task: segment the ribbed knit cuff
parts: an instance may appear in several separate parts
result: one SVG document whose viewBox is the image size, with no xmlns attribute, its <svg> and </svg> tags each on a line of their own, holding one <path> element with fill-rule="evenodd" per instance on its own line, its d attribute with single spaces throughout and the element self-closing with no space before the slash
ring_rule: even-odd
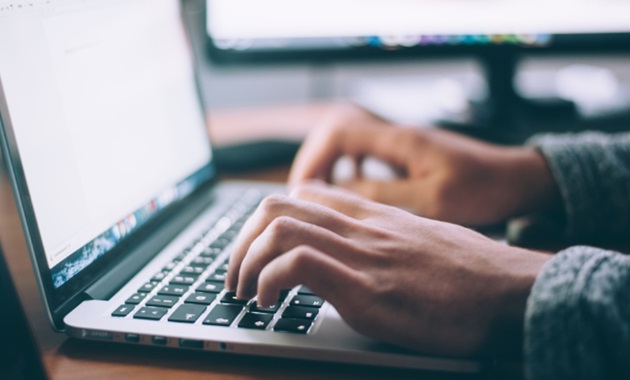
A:
<svg viewBox="0 0 630 380">
<path fill-rule="evenodd" d="M 628 293 L 630 288 L 630 258 L 621 254 L 590 247 L 576 246 L 559 253 L 544 266 L 533 287 L 527 303 L 524 337 L 524 353 L 527 378 L 533 380 L 552 379 L 556 380 L 571 379 L 630 379 L 630 305 Z"/>
<path fill-rule="evenodd" d="M 589 132 L 580 134 L 546 135 L 535 136 L 526 143 L 535 147 L 544 155 L 560 191 L 566 216 L 566 236 L 569 240 L 585 242 L 596 242 L 605 239 L 622 237 L 628 234 L 630 223 L 630 134 L 607 135 L 602 133 Z"/>
</svg>

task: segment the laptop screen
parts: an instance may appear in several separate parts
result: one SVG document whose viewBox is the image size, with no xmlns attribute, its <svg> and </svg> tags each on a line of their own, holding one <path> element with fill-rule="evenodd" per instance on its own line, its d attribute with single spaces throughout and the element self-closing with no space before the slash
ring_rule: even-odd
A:
<svg viewBox="0 0 630 380">
<path fill-rule="evenodd" d="M 213 174 L 210 164 L 211 154 L 203 113 L 198 97 L 191 54 L 179 10 L 179 2 L 171 0 L 0 0 L 0 100 L 4 100 L 3 123 L 12 127 L 45 256 L 55 287 L 59 287 L 114 247 L 167 206 L 187 195 Z"/>
</svg>

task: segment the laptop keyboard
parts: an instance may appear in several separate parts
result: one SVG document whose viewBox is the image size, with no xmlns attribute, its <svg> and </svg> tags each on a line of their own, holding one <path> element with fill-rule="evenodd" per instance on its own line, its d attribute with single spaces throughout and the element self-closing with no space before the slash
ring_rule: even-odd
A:
<svg viewBox="0 0 630 380">
<path fill-rule="evenodd" d="M 323 305 L 324 301 L 305 286 L 284 290 L 276 304 L 270 307 L 259 307 L 255 300 L 241 300 L 236 298 L 234 292 L 228 292 L 223 288 L 228 266 L 228 256 L 223 253 L 238 233 L 247 219 L 251 215 L 262 198 L 259 192 L 251 191 L 242 197 L 210 228 L 142 286 L 111 314 L 113 317 L 141 319 L 174 323 L 182 323 L 285 332 L 299 334 L 307 334 L 311 329 Z M 217 236 L 217 228 L 220 232 Z"/>
</svg>

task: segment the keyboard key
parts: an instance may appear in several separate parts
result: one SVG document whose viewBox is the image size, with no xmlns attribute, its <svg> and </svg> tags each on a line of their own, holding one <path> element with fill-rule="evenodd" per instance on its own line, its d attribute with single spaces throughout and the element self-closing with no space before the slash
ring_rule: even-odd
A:
<svg viewBox="0 0 630 380">
<path fill-rule="evenodd" d="M 211 264 L 215 261 L 212 258 L 199 256 L 197 257 L 196 257 L 191 261 L 190 265 L 195 266 L 206 266 Z"/>
<path fill-rule="evenodd" d="M 205 269 L 205 266 L 196 266 L 188 265 L 181 270 L 180 274 L 183 275 L 199 276 Z"/>
<path fill-rule="evenodd" d="M 188 286 L 178 285 L 167 285 L 163 287 L 158 291 L 158 294 L 162 295 L 181 296 L 188 291 L 189 287 Z"/>
<path fill-rule="evenodd" d="M 302 319 L 283 318 L 278 320 L 273 329 L 275 331 L 281 331 L 302 334 L 306 334 L 312 325 L 312 322 Z"/>
<path fill-rule="evenodd" d="M 202 305 L 188 304 L 184 304 L 179 306 L 168 319 L 169 321 L 174 322 L 190 323 L 194 323 L 206 309 L 206 307 Z"/>
<path fill-rule="evenodd" d="M 271 313 L 275 313 L 279 309 L 282 304 L 281 302 L 276 303 L 276 304 L 269 307 L 262 307 L 258 305 L 258 304 L 254 302 L 250 307 L 250 311 L 254 312 Z"/>
<path fill-rule="evenodd" d="M 180 275 L 173 277 L 170 282 L 171 285 L 191 285 L 197 280 L 197 276 L 183 275 Z"/>
<path fill-rule="evenodd" d="M 315 295 L 315 293 L 313 292 L 307 287 L 303 285 L 298 289 L 298 294 L 303 295 Z"/>
<path fill-rule="evenodd" d="M 168 262 L 163 269 L 163 271 L 169 272 L 173 270 L 177 265 L 177 263 L 175 262 Z"/>
<path fill-rule="evenodd" d="M 318 315 L 319 309 L 314 307 L 294 306 L 288 306 L 282 314 L 283 317 L 292 318 L 296 318 L 312 320 Z"/>
<path fill-rule="evenodd" d="M 207 281 L 215 281 L 222 282 L 226 280 L 227 274 L 225 273 L 214 273 L 209 276 L 208 275 Z"/>
<path fill-rule="evenodd" d="M 249 308 L 250 311 L 253 311 L 263 313 L 274 313 L 279 310 L 281 305 L 282 307 L 282 303 L 286 297 L 286 295 L 281 293 L 279 298 L 278 296 L 278 302 L 274 303 L 276 304 L 268 307 L 264 307 L 260 306 L 256 302 L 252 302 L 251 306 Z"/>
<path fill-rule="evenodd" d="M 178 297 L 174 296 L 157 295 L 149 300 L 146 304 L 148 306 L 164 307 L 169 308 L 175 305 L 179 299 Z"/>
<path fill-rule="evenodd" d="M 151 281 L 158 282 L 162 281 L 168 274 L 168 272 L 164 271 L 163 271 L 156 273 L 151 279 Z"/>
<path fill-rule="evenodd" d="M 137 305 L 138 304 L 145 298 L 147 294 L 145 293 L 136 293 L 127 299 L 125 302 L 127 304 Z"/>
<path fill-rule="evenodd" d="M 234 292 L 226 292 L 221 300 L 221 303 L 227 304 L 246 305 L 249 301 L 250 300 L 245 300 L 237 299 L 236 297 L 236 293 Z"/>
<path fill-rule="evenodd" d="M 216 298 L 216 294 L 208 293 L 193 293 L 184 301 L 187 303 L 192 303 L 196 304 L 207 305 L 211 304 L 214 299 Z"/>
<path fill-rule="evenodd" d="M 202 324 L 208 325 L 229 326 L 240 313 L 243 309 L 242 306 L 236 305 L 216 305 L 204 320 Z"/>
<path fill-rule="evenodd" d="M 134 318 L 139 319 L 160 320 L 166 313 L 169 310 L 165 308 L 151 307 L 142 307 L 134 316 Z"/>
<path fill-rule="evenodd" d="M 291 301 L 291 305 L 294 306 L 303 306 L 316 307 L 318 308 L 322 306 L 324 302 L 320 297 L 309 295 L 296 295 Z"/>
<path fill-rule="evenodd" d="M 229 263 L 225 263 L 221 265 L 216 269 L 219 270 L 223 271 L 223 273 L 227 272 L 229 267 Z"/>
<path fill-rule="evenodd" d="M 220 293 L 224 288 L 224 283 L 220 282 L 205 282 L 196 288 L 197 293 L 198 292 L 213 293 Z"/>
<path fill-rule="evenodd" d="M 237 326 L 241 328 L 254 329 L 264 330 L 272 319 L 274 315 L 268 314 L 247 312 L 241 320 Z"/>
<path fill-rule="evenodd" d="M 279 302 L 283 302 L 289 294 L 291 290 L 292 289 L 283 289 L 285 290 L 281 290 L 279 294 Z"/>
<path fill-rule="evenodd" d="M 228 231 L 235 233 L 235 237 L 231 239 L 233 240 L 237 237 L 245 223 L 245 220 L 240 220 L 238 221 L 237 221 L 232 225 Z"/>
<path fill-rule="evenodd" d="M 226 230 L 221 236 L 220 239 L 225 239 L 231 242 L 238 234 L 239 230 L 230 228 L 231 229 Z"/>
<path fill-rule="evenodd" d="M 176 256 L 173 260 L 174 263 L 178 263 L 182 261 L 187 255 L 192 247 L 192 246 L 189 248 L 188 248 L 181 253 Z"/>
<path fill-rule="evenodd" d="M 128 315 L 134 308 L 134 306 L 126 304 L 119 306 L 111 315 L 115 317 L 124 317 Z"/>
<path fill-rule="evenodd" d="M 214 242 L 210 243 L 209 248 L 214 248 L 223 250 L 231 241 L 227 239 L 219 237 Z"/>
<path fill-rule="evenodd" d="M 222 251 L 223 250 L 219 248 L 209 247 L 205 249 L 204 250 L 199 256 L 209 258 L 216 259 L 216 258 Z"/>
<path fill-rule="evenodd" d="M 152 291 L 155 287 L 157 284 L 157 282 L 153 281 L 152 282 L 148 282 L 146 283 L 139 289 L 138 290 L 139 293 L 148 293 Z"/>
</svg>

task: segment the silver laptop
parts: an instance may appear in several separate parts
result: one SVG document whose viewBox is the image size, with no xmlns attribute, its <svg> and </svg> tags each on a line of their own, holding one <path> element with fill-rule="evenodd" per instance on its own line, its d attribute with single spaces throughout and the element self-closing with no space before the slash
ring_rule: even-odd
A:
<svg viewBox="0 0 630 380">
<path fill-rule="evenodd" d="M 481 361 L 427 356 L 383 344 L 352 331 L 332 306 L 303 286 L 286 290 L 276 306 L 258 309 L 255 302 L 240 302 L 223 288 L 231 240 L 265 194 L 284 191 L 283 186 L 258 183 L 219 183 L 197 88 L 190 49 L 177 0 L 0 0 L 0 89 L 1 139 L 36 276 L 54 328 L 76 338 L 185 349 L 476 373 L 483 366 Z"/>
</svg>

